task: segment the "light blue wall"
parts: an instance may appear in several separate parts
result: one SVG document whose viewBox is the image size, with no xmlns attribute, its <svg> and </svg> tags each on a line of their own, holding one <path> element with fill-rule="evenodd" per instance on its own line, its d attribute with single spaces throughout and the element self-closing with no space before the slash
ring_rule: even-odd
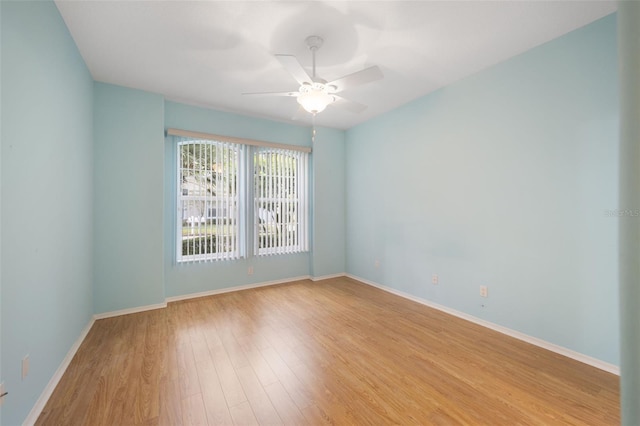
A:
<svg viewBox="0 0 640 426">
<path fill-rule="evenodd" d="M 20 425 L 92 316 L 92 162 L 92 79 L 53 2 L 4 2 L 0 3 L 2 40 L 2 130 L 2 214 L 2 268 L 1 321 L 2 374 L 9 394 L 5 399 L 1 423 L 5 425 Z M 30 373 L 23 381 L 20 376 L 21 360 L 28 353 L 30 357 Z"/>
<path fill-rule="evenodd" d="M 100 313 L 151 305 L 164 302 L 164 282 L 162 214 L 163 203 L 164 147 L 164 100 L 162 96 L 150 93 L 102 83 L 94 83 L 94 124 L 95 161 L 94 170 L 94 258 L 95 312 Z"/>
<path fill-rule="evenodd" d="M 310 275 L 310 253 L 259 257 L 252 256 L 235 261 L 213 262 L 198 264 L 177 264 L 175 260 L 175 227 L 176 153 L 173 138 L 167 137 L 165 145 L 165 278 L 167 297 L 177 296 L 250 284 Z M 171 102 L 165 102 L 165 127 L 172 128 L 295 145 L 311 146 L 311 137 L 309 128 L 249 117 Z M 248 275 L 248 266 L 254 266 L 254 275 Z"/>
<path fill-rule="evenodd" d="M 608 17 L 420 99 L 347 132 L 347 269 L 350 273 L 617 365 L 619 361 L 617 243 L 617 221 L 604 215 L 606 209 L 617 209 L 618 129 L 616 31 L 615 15 Z M 479 297 L 479 285 L 488 285 L 489 298 Z M 431 284 L 431 274 L 439 274 L 440 285 Z M 376 259 L 381 261 L 380 269 L 373 266 Z"/>
<path fill-rule="evenodd" d="M 163 270 L 163 177 L 164 135 L 163 131 L 164 101 L 161 95 L 100 83 L 94 83 L 94 122 L 94 261 L 95 313 L 101 313 L 156 304 L 164 302 Z"/>
<path fill-rule="evenodd" d="M 346 272 L 345 257 L 345 206 L 345 133 L 341 130 L 326 128 L 318 128 L 313 149 L 313 174 L 314 178 L 313 191 L 313 251 L 311 276 L 320 277 L 342 273 Z"/>
</svg>

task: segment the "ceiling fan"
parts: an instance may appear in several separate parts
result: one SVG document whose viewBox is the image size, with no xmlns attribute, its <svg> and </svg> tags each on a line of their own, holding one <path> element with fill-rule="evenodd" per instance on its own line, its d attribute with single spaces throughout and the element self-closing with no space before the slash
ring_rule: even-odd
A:
<svg viewBox="0 0 640 426">
<path fill-rule="evenodd" d="M 297 102 L 307 111 L 314 115 L 323 111 L 327 106 L 331 104 L 349 111 L 357 113 L 362 112 L 367 106 L 344 98 L 336 94 L 348 89 L 384 78 L 381 70 L 375 65 L 329 82 L 316 76 L 316 53 L 322 45 L 324 40 L 318 36 L 308 36 L 305 41 L 312 54 L 312 75 L 307 73 L 295 56 L 282 54 L 274 55 L 300 85 L 298 91 L 278 92 L 243 93 L 243 95 L 258 96 L 287 96 L 297 98 Z"/>
</svg>

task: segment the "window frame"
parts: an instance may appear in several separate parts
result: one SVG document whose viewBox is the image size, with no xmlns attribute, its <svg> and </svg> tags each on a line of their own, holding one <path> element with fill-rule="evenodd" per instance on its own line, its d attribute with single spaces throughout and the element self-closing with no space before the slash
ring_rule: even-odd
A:
<svg viewBox="0 0 640 426">
<path fill-rule="evenodd" d="M 240 207 L 242 195 L 242 160 L 245 154 L 242 146 L 204 139 L 180 138 L 176 144 L 176 176 L 177 186 L 175 190 L 177 215 L 175 223 L 176 229 L 176 259 L 177 263 L 235 259 L 242 257 L 242 236 L 241 232 L 242 214 Z M 191 169 L 184 167 L 183 146 L 191 146 L 198 150 L 199 163 L 210 161 L 210 168 L 200 166 L 196 171 L 195 160 Z M 198 253 L 184 253 L 184 242 L 185 222 L 191 222 L 191 234 L 194 235 L 197 229 L 197 236 L 193 236 L 193 248 L 196 252 L 196 239 Z M 190 184 L 184 180 L 185 170 L 190 171 L 191 183 L 196 194 L 185 193 L 184 185 Z M 203 174 L 211 185 L 211 192 L 216 188 L 215 195 L 208 195 L 209 189 L 202 181 Z M 205 251 L 214 236 L 216 252 Z M 221 197 L 217 191 L 220 179 L 223 181 L 223 194 Z M 231 150 L 235 155 L 233 166 L 229 167 L 229 157 Z M 187 212 L 198 210 L 198 215 L 187 216 Z M 232 250 L 219 250 L 230 243 Z M 207 179 L 208 175 L 216 174 L 216 178 Z M 188 207 L 189 203 L 193 206 L 202 203 L 201 207 Z M 210 154 L 215 151 L 215 162 Z M 235 192 L 228 186 L 235 186 Z M 219 238 L 219 234 L 223 236 L 222 243 Z M 226 150 L 227 160 L 223 159 Z M 204 242 L 205 252 L 201 251 Z"/>
<path fill-rule="evenodd" d="M 307 154 L 289 150 L 269 148 L 260 148 L 253 151 L 253 196 L 254 210 L 253 214 L 254 228 L 254 255 L 259 256 L 308 252 L 309 219 L 308 200 L 309 196 L 308 179 L 309 159 Z M 269 235 L 268 229 L 265 236 L 266 248 L 261 245 L 261 228 L 269 226 L 275 227 L 277 235 Z M 261 158 L 267 164 L 259 170 L 255 167 L 261 156 L 271 156 L 270 159 Z M 261 211 L 270 213 L 265 217 L 272 223 L 260 224 Z M 292 164 L 288 170 L 285 162 L 281 157 L 288 157 Z M 278 206 L 272 210 L 265 209 L 264 206 L 269 203 Z M 290 219 L 286 221 L 280 221 L 281 216 L 286 213 Z M 295 239 L 293 244 L 286 244 L 291 238 Z M 288 208 L 279 208 L 284 204 L 289 204 Z M 260 174 L 263 168 L 267 173 Z M 258 189 L 261 183 L 263 190 Z"/>
<path fill-rule="evenodd" d="M 301 253 L 309 251 L 310 218 L 309 201 L 311 189 L 309 183 L 311 147 L 290 145 L 188 131 L 169 128 L 166 132 L 166 136 L 174 136 L 174 145 L 176 150 L 175 169 L 177 186 L 174 192 L 175 201 L 174 206 L 177 210 L 177 216 L 174 222 L 176 239 L 174 260 L 179 264 L 187 263 L 230 260 L 255 256 Z M 235 222 L 237 241 L 233 255 L 207 253 L 191 255 L 184 255 L 182 251 L 183 237 L 183 202 L 187 196 L 183 195 L 181 183 L 181 155 L 180 145 L 186 143 L 223 144 L 227 146 L 238 146 L 238 160 L 236 181 L 238 186 L 236 201 L 238 216 Z M 297 178 L 296 189 L 299 195 L 296 225 L 298 240 L 296 245 L 289 245 L 282 249 L 275 247 L 259 249 L 259 212 L 255 195 L 256 188 L 255 175 L 255 156 L 262 152 L 272 150 L 287 153 L 297 158 L 298 165 L 303 163 L 304 167 L 297 166 L 297 171 L 304 169 L 304 177 Z M 247 247 L 254 247 L 250 252 Z"/>
</svg>

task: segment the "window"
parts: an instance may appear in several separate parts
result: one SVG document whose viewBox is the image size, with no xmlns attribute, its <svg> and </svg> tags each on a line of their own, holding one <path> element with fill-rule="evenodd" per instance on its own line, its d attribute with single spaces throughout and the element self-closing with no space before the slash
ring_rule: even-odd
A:
<svg viewBox="0 0 640 426">
<path fill-rule="evenodd" d="M 177 137 L 177 262 L 185 262 L 236 259 L 247 255 L 246 247 L 253 247 L 253 254 L 258 256 L 301 252 L 308 251 L 308 152 L 295 149 L 285 149 L 281 145 L 262 143 L 258 146 L 256 141 L 231 142 L 222 137 L 218 140 L 189 137 Z M 167 134 L 180 135 L 172 132 L 185 132 L 171 129 Z"/>
<path fill-rule="evenodd" d="M 178 209 L 179 213 L 178 224 L 179 236 L 178 261 L 191 261 L 239 258 L 240 235 L 239 228 L 240 218 L 239 201 L 240 161 L 242 154 L 242 146 L 235 144 L 204 140 L 181 140 L 178 144 Z"/>
<path fill-rule="evenodd" d="M 280 149 L 258 148 L 254 155 L 254 191 L 256 236 L 255 241 L 255 251 L 257 255 L 301 252 L 308 250 L 307 237 L 307 201 L 306 196 L 308 183 L 307 178 L 307 153 Z"/>
</svg>

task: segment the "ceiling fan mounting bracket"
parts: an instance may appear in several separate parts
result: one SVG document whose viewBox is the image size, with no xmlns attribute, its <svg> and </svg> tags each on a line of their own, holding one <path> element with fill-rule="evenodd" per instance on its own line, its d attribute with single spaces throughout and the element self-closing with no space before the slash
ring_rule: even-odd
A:
<svg viewBox="0 0 640 426">
<path fill-rule="evenodd" d="M 322 46 L 324 41 L 320 36 L 313 35 L 306 37 L 305 42 L 306 44 L 311 51 L 316 51 Z"/>
</svg>

